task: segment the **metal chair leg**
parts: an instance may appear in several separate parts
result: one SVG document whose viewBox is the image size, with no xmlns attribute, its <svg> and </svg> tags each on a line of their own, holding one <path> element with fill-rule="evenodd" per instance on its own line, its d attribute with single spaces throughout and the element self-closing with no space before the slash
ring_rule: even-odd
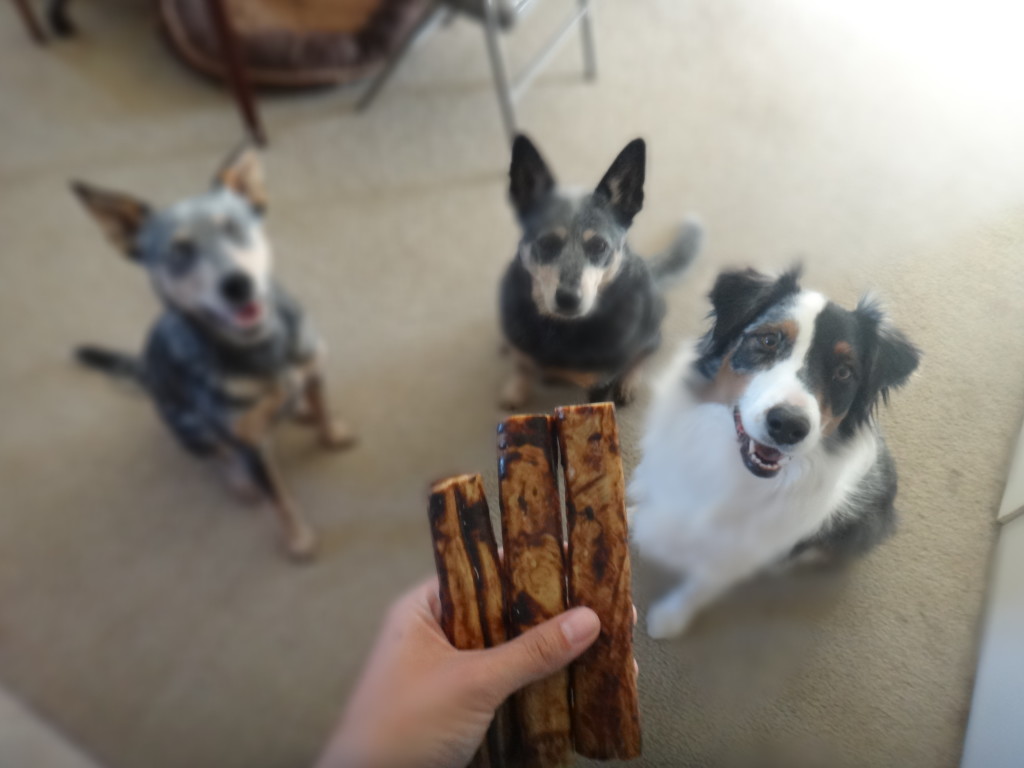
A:
<svg viewBox="0 0 1024 768">
<path fill-rule="evenodd" d="M 503 123 L 509 142 L 513 141 L 516 134 L 516 122 L 514 105 L 500 40 L 500 26 L 497 10 L 493 0 L 483 0 L 485 36 Z"/>
<path fill-rule="evenodd" d="M 47 15 L 50 27 L 55 34 L 62 37 L 69 37 L 75 34 L 76 28 L 68 13 L 67 8 L 69 0 L 50 0 L 47 10 Z"/>
<path fill-rule="evenodd" d="M 356 111 L 364 111 L 369 108 L 385 85 L 417 41 L 428 34 L 437 26 L 451 18 L 452 13 L 450 9 L 443 8 L 435 3 L 425 9 L 423 15 L 410 30 L 408 34 L 391 56 L 360 97 L 356 105 Z"/>
<path fill-rule="evenodd" d="M 584 66 L 584 77 L 588 80 L 596 79 L 597 73 L 596 54 L 591 17 L 592 11 L 590 0 L 578 0 L 583 13 L 580 20 Z"/>
<path fill-rule="evenodd" d="M 266 138 L 251 85 L 242 63 L 237 40 L 223 0 L 210 0 L 208 4 L 218 39 L 218 43 L 228 81 L 242 114 L 247 130 L 259 146 L 266 145 Z"/>
<path fill-rule="evenodd" d="M 29 4 L 29 0 L 14 0 L 14 4 L 26 27 L 33 41 L 39 45 L 43 45 L 47 42 L 47 38 L 37 16 L 32 8 Z"/>
</svg>

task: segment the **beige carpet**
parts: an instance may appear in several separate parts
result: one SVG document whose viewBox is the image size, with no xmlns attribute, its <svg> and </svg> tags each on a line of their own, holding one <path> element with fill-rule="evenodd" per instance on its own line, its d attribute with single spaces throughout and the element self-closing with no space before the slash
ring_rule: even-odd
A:
<svg viewBox="0 0 1024 768">
<path fill-rule="evenodd" d="M 495 286 L 516 235 L 504 198 L 505 152 L 479 28 L 460 21 L 417 49 L 369 115 L 351 114 L 351 94 L 332 92 L 263 99 L 270 135 L 271 229 L 284 279 L 305 302 L 334 346 L 330 383 L 340 409 L 360 426 L 364 442 L 347 456 L 320 454 L 305 433 L 286 429 L 280 437 L 285 476 L 326 540 L 321 561 L 299 569 L 277 557 L 269 513 L 237 506 L 211 471 L 197 466 L 169 441 L 143 399 L 71 365 L 67 351 L 83 339 L 136 348 L 156 310 L 144 277 L 110 251 L 65 189 L 73 175 L 166 201 L 200 188 L 240 131 L 225 94 L 179 67 L 153 33 L 150 6 L 137 0 L 76 2 L 82 37 L 42 51 L 30 46 L 9 7 L 0 7 L 0 386 L 4 395 L 0 447 L 0 681 L 111 768 L 292 768 L 308 764 L 329 729 L 390 598 L 432 567 L 423 500 L 426 481 L 449 471 L 483 470 L 493 492 L 495 397 L 504 370 L 496 355 Z M 869 287 L 884 295 L 897 321 L 927 352 L 923 369 L 882 418 L 901 470 L 902 529 L 892 541 L 845 574 L 754 583 L 710 611 L 683 641 L 637 643 L 648 766 L 857 766 L 943 768 L 958 762 L 976 654 L 976 635 L 1003 474 L 1024 408 L 1024 141 L 1017 20 L 986 15 L 993 37 L 938 5 L 918 16 L 908 2 L 827 4 L 811 0 L 609 0 L 598 8 L 599 81 L 581 83 L 578 45 L 572 40 L 522 101 L 521 118 L 567 181 L 594 184 L 624 142 L 641 134 L 651 143 L 647 205 L 635 227 L 635 245 L 649 253 L 664 244 L 684 211 L 699 211 L 710 233 L 706 251 L 670 300 L 669 341 L 702 329 L 706 288 L 722 265 L 784 266 L 802 257 L 808 282 L 848 305 Z M 549 0 L 510 43 L 521 61 L 571 2 Z M 634 446 L 643 402 L 621 414 L 625 443 Z M 656 581 L 641 569 L 635 596 L 643 615 Z M 557 389 L 537 400 L 538 409 L 578 397 Z"/>
</svg>

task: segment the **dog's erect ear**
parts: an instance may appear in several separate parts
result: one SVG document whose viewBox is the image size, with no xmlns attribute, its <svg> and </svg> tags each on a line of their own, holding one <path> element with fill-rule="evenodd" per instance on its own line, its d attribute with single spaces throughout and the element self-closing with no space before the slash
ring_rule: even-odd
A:
<svg viewBox="0 0 1024 768">
<path fill-rule="evenodd" d="M 646 149 L 644 140 L 639 138 L 630 142 L 618 155 L 596 188 L 595 197 L 604 199 L 624 227 L 630 226 L 634 217 L 642 208 L 644 195 L 643 186 L 645 177 Z"/>
<path fill-rule="evenodd" d="M 709 296 L 712 304 L 715 323 L 709 336 L 710 348 L 705 351 L 720 354 L 732 339 L 771 306 L 787 296 L 798 292 L 800 270 L 798 266 L 777 278 L 750 269 L 725 272 L 719 275 Z"/>
<path fill-rule="evenodd" d="M 126 194 L 104 190 L 79 181 L 71 181 L 71 189 L 98 222 L 111 242 L 121 251 L 132 258 L 137 258 L 136 238 L 141 228 L 151 211 L 150 207 L 141 200 Z"/>
<path fill-rule="evenodd" d="M 555 180 L 543 158 L 529 138 L 522 134 L 518 134 L 513 141 L 511 162 L 509 174 L 510 180 L 509 192 L 511 201 L 520 219 L 526 217 L 542 200 L 548 196 L 555 186 Z"/>
<path fill-rule="evenodd" d="M 252 147 L 244 143 L 228 157 L 214 178 L 214 185 L 230 189 L 248 201 L 259 215 L 265 212 L 267 204 L 263 166 L 259 153 Z"/>
</svg>

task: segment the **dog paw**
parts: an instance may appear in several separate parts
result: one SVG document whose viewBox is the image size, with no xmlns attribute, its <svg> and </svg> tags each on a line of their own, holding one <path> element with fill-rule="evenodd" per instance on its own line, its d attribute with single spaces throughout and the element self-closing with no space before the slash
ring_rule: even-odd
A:
<svg viewBox="0 0 1024 768">
<path fill-rule="evenodd" d="M 291 417 L 296 423 L 304 425 L 314 425 L 316 422 L 316 416 L 310 404 L 304 400 L 300 400 L 292 409 Z"/>
<path fill-rule="evenodd" d="M 224 467 L 224 477 L 228 487 L 233 495 L 243 503 L 254 504 L 263 500 L 265 496 L 246 467 L 239 462 L 229 462 Z"/>
<path fill-rule="evenodd" d="M 499 396 L 499 406 L 506 411 L 515 411 L 521 409 L 525 404 L 527 398 L 523 387 L 519 381 L 510 381 L 502 390 Z"/>
<path fill-rule="evenodd" d="M 636 399 L 639 393 L 640 386 L 638 380 L 627 380 L 618 384 L 614 391 L 614 401 L 617 406 L 627 406 L 633 403 Z"/>
<path fill-rule="evenodd" d="M 615 406 L 624 407 L 630 405 L 636 400 L 637 392 L 635 388 L 631 387 L 627 388 L 620 388 L 616 390 L 614 400 Z"/>
<path fill-rule="evenodd" d="M 348 448 L 355 444 L 357 440 L 356 432 L 346 422 L 340 421 L 332 421 L 328 428 L 321 434 L 321 442 L 324 448 L 331 450 L 340 450 Z"/>
<path fill-rule="evenodd" d="M 314 558 L 317 546 L 317 536 L 309 526 L 303 525 L 289 533 L 286 543 L 286 548 L 289 558 L 296 562 L 307 562 Z"/>
<path fill-rule="evenodd" d="M 647 615 L 646 624 L 648 635 L 654 639 L 668 639 L 680 636 L 684 633 L 690 622 L 692 616 L 689 611 L 682 610 L 674 600 L 670 603 L 663 601 L 652 606 Z"/>
</svg>

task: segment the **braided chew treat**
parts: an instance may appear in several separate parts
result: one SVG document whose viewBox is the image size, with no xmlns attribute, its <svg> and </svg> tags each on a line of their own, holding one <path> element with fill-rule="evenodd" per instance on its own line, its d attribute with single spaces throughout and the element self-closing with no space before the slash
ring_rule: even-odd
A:
<svg viewBox="0 0 1024 768">
<path fill-rule="evenodd" d="M 505 627 L 505 610 L 498 552 L 480 475 L 462 475 L 440 481 L 432 486 L 429 505 L 429 518 L 439 585 L 442 629 L 452 644 L 460 650 L 481 649 L 502 643 L 507 639 Z M 511 721 L 506 708 L 502 707 L 498 712 L 485 740 L 472 764 L 476 768 L 504 765 L 504 758 L 511 750 Z"/>
<path fill-rule="evenodd" d="M 505 583 L 510 635 L 515 636 L 566 611 L 566 582 L 561 506 L 556 473 L 557 461 L 552 419 L 547 415 L 513 416 L 505 420 L 498 428 L 499 479 Z M 518 723 L 523 768 L 562 768 L 572 763 L 572 749 L 568 670 L 562 670 L 522 689 L 515 695 L 515 711 Z"/>
<path fill-rule="evenodd" d="M 577 753 L 595 759 L 630 759 L 640 756 L 641 746 L 636 673 L 633 660 L 631 578 L 625 505 L 625 490 L 614 408 L 610 403 L 558 408 L 555 414 L 566 496 L 569 565 L 568 582 L 570 606 L 586 605 L 596 611 L 601 621 L 601 633 L 593 645 L 571 666 L 573 737 Z"/>
</svg>

